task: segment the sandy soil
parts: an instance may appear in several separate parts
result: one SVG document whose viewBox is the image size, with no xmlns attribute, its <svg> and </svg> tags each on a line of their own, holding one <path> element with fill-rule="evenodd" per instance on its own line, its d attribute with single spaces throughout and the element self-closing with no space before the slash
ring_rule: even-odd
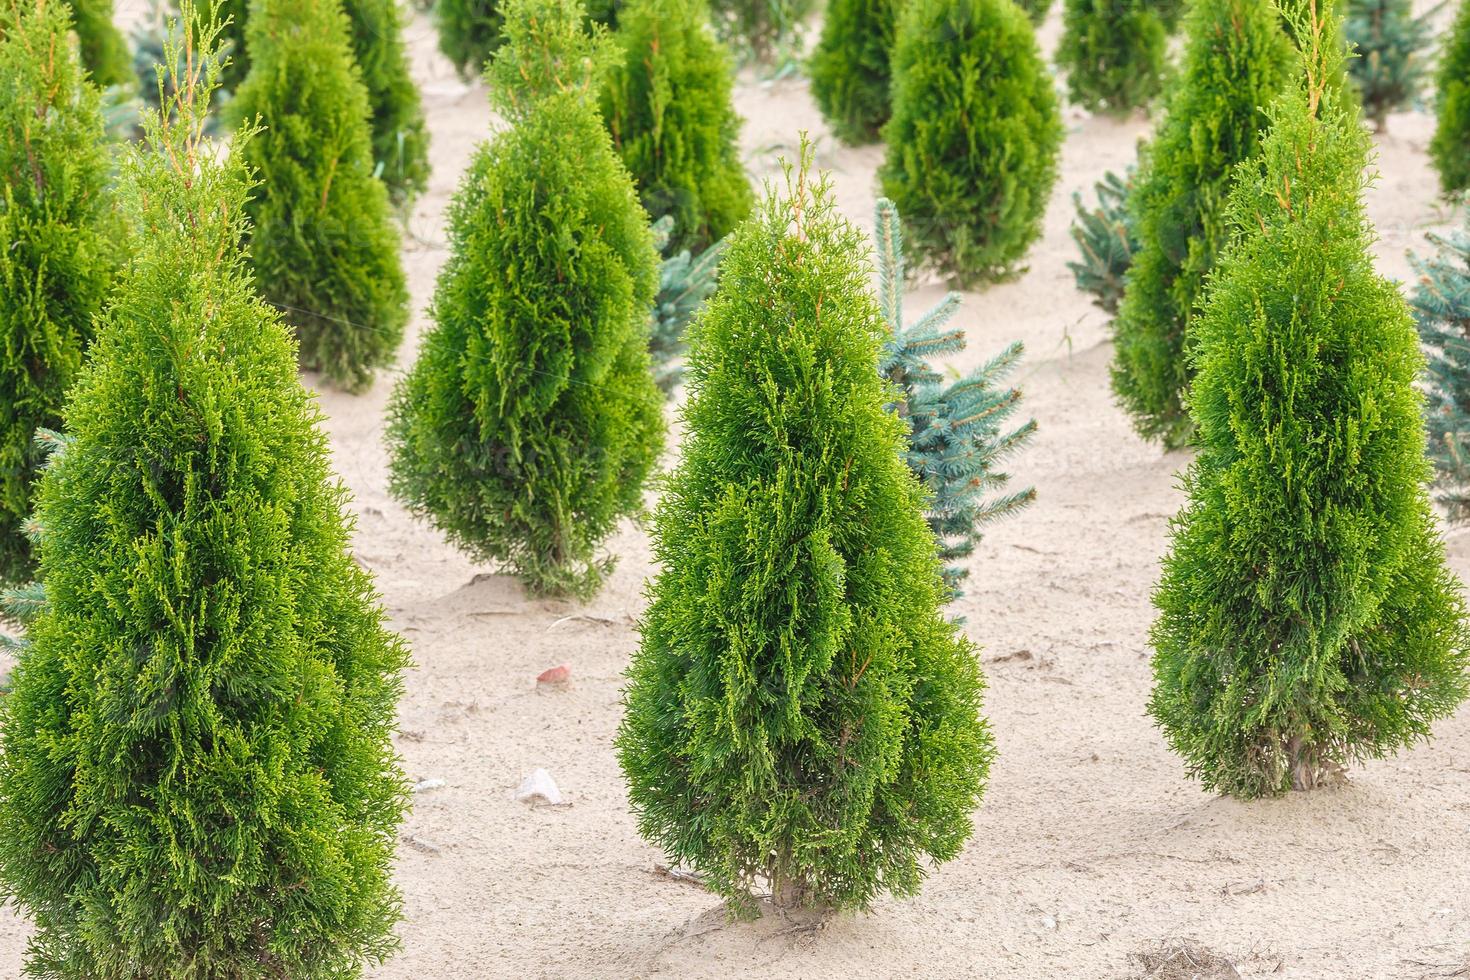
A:
<svg viewBox="0 0 1470 980">
<path fill-rule="evenodd" d="M 844 917 L 813 933 L 780 921 L 726 924 L 715 896 L 656 871 L 663 857 L 637 837 L 612 749 L 623 669 L 636 643 L 643 582 L 654 572 L 646 533 L 629 525 L 610 542 L 621 563 L 602 594 L 585 606 L 528 600 L 512 580 L 467 561 L 388 498 L 381 435 L 390 375 L 361 397 L 322 392 L 338 469 L 356 496 L 359 559 L 375 573 L 392 620 L 414 648 L 398 743 L 409 776 L 445 784 L 419 794 L 403 828 L 397 877 L 405 898 L 401 953 L 368 975 L 384 980 L 529 976 L 1114 978 L 1153 975 L 1138 957 L 1167 942 L 1201 944 L 1246 977 L 1346 979 L 1470 976 L 1470 709 L 1440 725 L 1434 743 L 1354 772 L 1347 787 L 1248 805 L 1214 797 L 1190 782 L 1147 719 L 1149 598 L 1186 458 L 1139 442 L 1109 397 L 1107 321 L 1072 285 L 1071 194 L 1130 161 L 1147 121 L 1112 121 L 1069 110 L 1061 179 L 1025 277 L 967 297 L 962 317 L 971 345 L 957 366 L 977 362 L 1017 337 L 1029 348 L 1021 381 L 1041 432 L 1015 465 L 1016 479 L 1039 488 L 1038 503 L 987 536 L 960 606 L 992 684 L 986 707 L 1000 751 L 970 845 L 912 900 L 880 902 L 870 915 Z M 413 212 L 404 257 L 418 314 L 401 356 L 409 363 L 446 247 L 442 212 L 472 151 L 492 124 L 482 88 L 462 85 L 435 51 L 431 26 L 416 15 L 408 34 L 433 133 L 434 184 Z M 869 228 L 879 148 L 845 149 L 829 137 L 801 78 L 765 84 L 746 72 L 736 92 L 749 171 L 766 176 L 808 128 L 850 218 Z M 1379 147 L 1380 178 L 1369 199 L 1384 273 L 1407 277 L 1405 251 L 1454 218 L 1438 201 L 1425 153 L 1433 119 L 1418 111 L 1395 116 Z M 570 805 L 535 808 L 513 801 L 513 788 L 536 766 L 552 772 Z M 0 977 L 19 976 L 24 923 L 0 911 Z M 575 678 L 567 691 L 537 691 L 536 673 L 567 662 Z M 1455 570 L 1470 576 L 1470 533 L 1447 532 Z M 1056 10 L 1041 34 L 1048 53 L 1060 34 Z M 941 286 L 915 288 L 913 309 L 938 297 Z M 1224 966 L 1200 976 L 1237 976 Z"/>
</svg>

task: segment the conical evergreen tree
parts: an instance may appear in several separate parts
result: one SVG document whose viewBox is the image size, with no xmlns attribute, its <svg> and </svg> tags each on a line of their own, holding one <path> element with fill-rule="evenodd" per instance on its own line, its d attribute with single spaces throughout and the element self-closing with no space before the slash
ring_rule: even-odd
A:
<svg viewBox="0 0 1470 980">
<path fill-rule="evenodd" d="M 1436 129 L 1429 147 L 1430 155 L 1439 173 L 1442 188 L 1447 195 L 1470 189 L 1470 3 L 1461 2 L 1449 34 L 1443 39 L 1436 78 Z"/>
<path fill-rule="evenodd" d="M 79 42 L 82 64 L 90 74 L 90 81 L 102 88 L 117 85 L 130 85 L 133 78 L 130 54 L 125 39 L 113 22 L 113 0 L 63 0 L 72 8 L 73 26 Z"/>
<path fill-rule="evenodd" d="M 392 493 L 477 558 L 506 564 L 535 592 L 590 595 L 612 563 L 596 553 L 619 519 L 640 510 L 643 487 L 663 442 L 662 398 L 650 370 L 648 323 L 657 281 L 657 258 L 646 216 L 597 111 L 598 91 L 611 51 L 599 29 L 586 36 L 578 0 L 506 0 L 506 38 L 489 71 L 493 102 L 512 125 L 478 150 L 449 212 L 451 255 L 441 274 L 418 361 L 396 390 L 389 411 Z"/>
<path fill-rule="evenodd" d="M 890 115 L 890 57 L 897 26 L 899 3 L 895 0 L 831 0 L 826 9 L 822 33 L 809 65 L 811 93 L 835 135 L 847 143 L 859 145 L 876 142 Z"/>
<path fill-rule="evenodd" d="M 248 37 L 252 55 L 251 72 L 231 105 L 238 120 L 261 119 L 265 131 L 245 148 L 246 162 L 262 180 L 247 208 L 253 226 L 248 243 L 256 277 L 263 294 L 297 329 L 302 365 L 353 391 L 368 386 L 376 369 L 391 363 L 407 321 L 407 292 L 399 256 L 399 239 L 384 185 L 374 177 L 367 96 L 348 45 L 348 25 L 337 0 L 254 0 Z"/>
<path fill-rule="evenodd" d="M 240 247 L 248 182 L 242 153 L 219 160 L 203 137 L 203 106 L 185 102 L 146 122 L 150 146 L 131 151 L 123 174 L 139 235 L 137 255 L 64 412 L 71 443 L 42 479 L 38 507 L 46 607 L 32 622 L 11 695 L 0 700 L 0 880 L 6 893 L 35 920 L 27 967 L 33 976 L 102 980 L 170 977 L 349 978 L 390 952 L 400 903 L 389 879 L 395 833 L 407 796 L 389 741 L 406 651 L 387 630 L 369 577 L 351 559 L 344 489 L 331 477 L 317 409 L 296 378 L 293 346 L 276 315 L 254 294 Z M 183 90 L 207 93 L 207 79 Z"/>
<path fill-rule="evenodd" d="M 1058 64 L 1066 71 L 1069 99 L 1091 111 L 1124 114 L 1147 107 L 1162 90 L 1166 61 L 1166 46 L 1169 30 L 1165 16 L 1151 0 L 1064 0 L 1064 30 L 1056 56 Z"/>
<path fill-rule="evenodd" d="M 30 547 L 22 526 L 32 511 L 32 485 L 43 458 L 32 441 L 38 428 L 58 425 L 64 394 L 80 368 L 84 348 L 92 336 L 92 318 L 100 312 L 117 271 L 120 229 L 108 188 L 110 167 L 98 93 L 88 81 L 69 41 L 70 13 L 63 0 L 0 0 L 0 243 L 0 412 L 0 582 L 21 580 L 30 573 Z"/>
<path fill-rule="evenodd" d="M 763 879 L 778 906 L 864 908 L 883 892 L 915 893 L 929 861 L 951 860 L 967 838 L 993 750 L 979 710 L 983 684 L 972 645 L 940 612 L 946 593 L 919 483 L 904 463 L 904 424 L 884 404 L 894 394 L 876 371 L 886 328 L 871 291 L 867 242 L 835 209 L 828 179 L 810 173 L 810 146 L 804 146 L 801 167 L 787 169 L 784 197 L 773 192 L 731 239 L 718 291 L 691 329 L 691 398 L 684 408 L 687 441 L 656 515 L 653 544 L 662 569 L 653 584 L 625 694 L 627 710 L 616 742 L 641 832 L 744 912 L 753 911 L 752 889 Z"/>
<path fill-rule="evenodd" d="M 390 198 L 397 204 L 404 204 L 425 190 L 429 176 L 428 139 L 419 91 L 410 75 L 397 0 L 344 0 L 344 9 L 350 23 L 353 54 L 367 92 L 371 115 L 372 150 L 378 174 L 389 189 Z"/>
<path fill-rule="evenodd" d="M 1432 28 L 1427 16 L 1415 17 L 1410 0 L 1350 0 L 1346 5 L 1345 35 L 1358 56 L 1348 61 L 1349 74 L 1358 91 L 1364 113 L 1380 133 L 1385 129 L 1388 114 L 1411 106 L 1421 91 L 1426 73 Z"/>
<path fill-rule="evenodd" d="M 1192 426 L 1184 401 L 1191 374 L 1185 352 L 1187 329 L 1208 275 L 1230 234 L 1224 211 L 1235 166 L 1257 153 L 1268 106 L 1289 81 L 1295 49 L 1284 30 L 1280 13 L 1271 0 L 1195 0 L 1186 25 L 1188 39 L 1182 73 L 1154 139 L 1143 151 L 1140 173 L 1129 202 L 1139 243 L 1116 320 L 1112 387 L 1140 434 L 1176 449 L 1186 443 Z"/>
<path fill-rule="evenodd" d="M 503 0 L 435 0 L 434 15 L 437 24 L 440 50 L 449 60 L 461 76 L 467 79 L 478 77 L 500 44 L 504 18 L 502 12 Z"/>
<path fill-rule="evenodd" d="M 879 175 L 884 195 L 893 201 L 903 218 L 905 235 L 918 256 L 961 285 L 1010 275 L 1036 238 L 1056 174 L 1062 130 L 1053 83 L 1040 57 L 1031 25 L 1011 0 L 911 0 L 901 16 L 893 58 L 893 116 L 883 131 L 889 150 Z"/>
<path fill-rule="evenodd" d="M 726 51 L 710 32 L 704 0 L 632 0 L 620 13 L 620 27 L 614 39 L 618 52 L 604 90 L 601 108 L 615 147 L 636 182 L 642 203 L 652 217 L 673 216 L 673 247 L 699 253 L 726 234 L 750 212 L 754 199 L 736 147 L 740 121 L 731 104 L 731 72 Z"/>
<path fill-rule="evenodd" d="M 930 359 L 965 349 L 964 331 L 947 326 L 961 304 L 960 294 L 951 293 L 912 325 L 905 325 L 903 311 L 905 264 L 899 215 L 891 201 L 879 199 L 874 221 L 880 307 L 888 332 L 880 362 L 880 373 L 901 395 L 892 407 L 910 426 L 905 460 L 931 495 L 925 516 L 938 542 L 941 562 L 957 563 L 972 555 L 985 527 L 1031 503 L 1037 496 L 1033 487 L 990 498 L 1009 483 L 1009 476 L 998 468 L 1004 460 L 1024 445 L 1037 430 L 1034 419 L 1011 430 L 1008 425 L 1022 398 L 1019 388 L 1001 388 L 1000 383 L 1019 361 L 1025 349 L 1016 341 L 995 357 L 956 380 L 948 378 Z M 942 572 L 951 597 L 958 597 L 970 570 L 951 563 Z"/>
<path fill-rule="evenodd" d="M 1451 521 L 1463 521 L 1470 517 L 1470 229 L 1459 229 L 1450 237 L 1429 236 L 1438 251 L 1427 258 L 1410 257 L 1419 278 L 1412 300 L 1415 319 L 1429 361 L 1425 379 L 1428 393 L 1427 426 L 1429 449 L 1437 474 L 1438 500 L 1447 508 Z"/>
<path fill-rule="evenodd" d="M 1337 20 L 1309 0 L 1295 31 L 1305 47 L 1302 76 L 1273 107 L 1261 154 L 1242 167 L 1227 213 L 1238 234 L 1220 258 L 1196 331 L 1196 377 L 1191 398 L 1200 451 L 1184 482 L 1189 500 L 1174 523 L 1172 545 L 1155 598 L 1161 614 L 1153 629 L 1155 679 L 1150 711 L 1172 745 L 1207 787 L 1244 798 L 1332 782 L 1351 761 L 1382 755 L 1428 737 L 1432 721 L 1447 716 L 1470 692 L 1466 658 L 1470 643 L 1460 585 L 1448 569 L 1428 498 L 1423 420 L 1414 378 L 1422 362 L 1410 313 L 1395 285 L 1375 274 L 1362 198 L 1370 140 L 1346 94 Z"/>
<path fill-rule="evenodd" d="M 1085 208 L 1080 193 L 1074 191 L 1073 202 L 1076 214 L 1070 233 L 1080 252 L 1079 260 L 1067 262 L 1079 289 L 1092 296 L 1094 304 L 1108 314 L 1115 315 L 1122 300 L 1127 274 L 1140 247 L 1134 217 L 1128 204 L 1135 185 L 1135 168 L 1130 166 L 1122 177 L 1110 170 L 1094 185 L 1097 207 Z"/>
</svg>

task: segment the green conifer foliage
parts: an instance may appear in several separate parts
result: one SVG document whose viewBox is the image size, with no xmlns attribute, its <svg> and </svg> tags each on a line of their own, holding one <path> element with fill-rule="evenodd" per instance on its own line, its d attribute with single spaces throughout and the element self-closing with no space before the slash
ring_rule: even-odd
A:
<svg viewBox="0 0 1470 980">
<path fill-rule="evenodd" d="M 1443 191 L 1448 195 L 1470 188 L 1470 3 L 1461 2 L 1449 34 L 1442 41 L 1436 80 L 1436 129 L 1429 147 L 1430 155 L 1439 174 Z"/>
<path fill-rule="evenodd" d="M 882 127 L 890 116 L 890 56 L 897 24 L 899 4 L 894 0 L 831 0 L 826 9 L 822 33 L 809 65 L 812 95 L 836 137 L 848 143 L 859 145 L 877 141 Z"/>
<path fill-rule="evenodd" d="M 220 75 L 221 94 L 232 93 L 246 79 L 250 66 L 250 53 L 247 49 L 246 38 L 251 0 L 201 0 L 194 4 L 197 20 L 201 31 L 213 25 L 219 29 L 220 53 L 226 60 Z"/>
<path fill-rule="evenodd" d="M 718 36 L 734 49 L 759 62 L 769 62 L 781 55 L 793 52 L 799 45 L 803 29 L 803 21 L 815 8 L 815 0 L 710 0 L 711 13 Z"/>
<path fill-rule="evenodd" d="M 1134 217 L 1129 207 L 1129 199 L 1135 185 L 1135 169 L 1130 166 L 1123 177 L 1109 170 L 1095 186 L 1097 206 L 1090 209 L 1084 206 L 1080 193 L 1073 193 L 1073 203 L 1077 215 L 1069 232 L 1079 248 L 1080 259 L 1067 263 L 1079 289 L 1093 297 L 1093 303 L 1109 314 L 1116 314 L 1123 296 L 1126 276 L 1140 247 Z"/>
<path fill-rule="evenodd" d="M 1470 229 L 1462 229 L 1447 237 L 1430 235 L 1431 242 L 1437 246 L 1436 253 L 1426 258 L 1410 257 L 1419 278 L 1411 301 L 1418 329 L 1428 356 L 1428 369 L 1425 378 L 1428 390 L 1427 427 L 1430 454 L 1436 468 L 1438 497 L 1454 522 L 1470 519 Z"/>
<path fill-rule="evenodd" d="M 740 123 L 731 103 L 731 74 L 727 53 L 709 30 L 704 0 L 632 0 L 620 13 L 620 27 L 614 38 L 618 52 L 603 92 L 602 111 L 615 147 L 636 182 L 642 203 L 653 218 L 673 215 L 675 248 L 700 252 L 724 236 L 749 213 L 754 200 L 736 145 Z"/>
<path fill-rule="evenodd" d="M 681 360 L 686 350 L 685 331 L 694 316 L 716 287 L 719 265 L 727 240 L 722 239 L 695 257 L 686 249 L 675 251 L 671 243 L 673 221 L 669 215 L 655 221 L 652 227 L 655 246 L 664 257 L 659 268 L 659 284 L 651 319 L 649 350 L 657 383 L 666 396 L 670 395 L 683 379 L 684 369 Z"/>
<path fill-rule="evenodd" d="M 6 895 L 34 919 L 27 966 L 33 976 L 95 980 L 150 978 L 345 978 L 389 954 L 400 903 L 390 881 L 394 837 L 408 794 L 389 742 L 406 650 L 387 630 L 370 580 L 351 558 L 344 489 L 331 475 L 317 408 L 296 378 L 293 345 L 277 316 L 253 291 L 240 246 L 248 184 L 243 154 L 219 159 L 203 138 L 203 106 L 184 102 L 171 118 L 148 120 L 149 146 L 131 151 L 123 175 L 140 234 L 134 263 L 105 319 L 64 415 L 71 442 L 42 478 L 37 511 L 45 608 L 32 619 L 11 695 L 0 700 L 0 882 Z"/>
<path fill-rule="evenodd" d="M 478 77 L 500 44 L 503 24 L 502 0 L 435 0 L 434 15 L 437 24 L 440 49 L 463 78 L 468 79 Z"/>
<path fill-rule="evenodd" d="M 1033 24 L 1039 26 L 1046 18 L 1053 4 L 1053 0 L 1016 0 L 1017 4 L 1026 13 Z"/>
<path fill-rule="evenodd" d="M 912 0 L 901 14 L 893 58 L 893 116 L 883 131 L 889 150 L 878 176 L 884 193 L 902 214 L 906 239 L 917 255 L 962 286 L 1010 275 L 1041 231 L 1041 222 L 1056 175 L 1062 128 L 1052 81 L 1040 57 L 1031 25 L 1011 0 Z"/>
<path fill-rule="evenodd" d="M 1385 128 L 1388 114 L 1411 106 L 1423 87 L 1432 32 L 1428 17 L 1415 17 L 1410 0 L 1347 0 L 1344 33 L 1353 46 L 1358 56 L 1348 61 L 1349 74 L 1359 93 L 1364 113 L 1381 133 Z"/>
<path fill-rule="evenodd" d="M 70 12 L 62 0 L 0 0 L 0 244 L 0 404 L 0 582 L 17 580 L 29 574 L 31 548 L 22 527 L 32 510 L 32 484 L 43 458 L 32 442 L 38 428 L 57 425 L 66 391 L 80 368 L 82 355 L 117 272 L 120 231 L 108 186 L 110 167 L 98 92 L 88 81 L 68 39 Z"/>
<path fill-rule="evenodd" d="M 72 11 L 73 28 L 78 38 L 82 64 L 90 74 L 90 80 L 100 88 L 130 84 L 133 77 L 130 55 L 125 38 L 113 22 L 113 0 L 61 0 L 69 5 Z"/>
<path fill-rule="evenodd" d="M 1294 47 L 1284 31 L 1279 10 L 1268 0 L 1196 0 L 1186 23 L 1187 41 L 1182 72 L 1154 138 L 1143 150 L 1140 173 L 1129 202 L 1139 243 L 1116 321 L 1112 387 L 1141 435 L 1176 449 L 1187 442 L 1192 426 L 1184 401 L 1191 375 L 1186 355 L 1187 330 L 1208 275 L 1231 233 L 1224 212 L 1235 166 L 1256 153 L 1267 121 L 1264 110 L 1285 87 L 1292 71 Z"/>
<path fill-rule="evenodd" d="M 250 23 L 251 72 L 231 105 L 238 120 L 260 118 L 265 130 L 243 151 L 261 183 L 247 207 L 253 226 L 248 243 L 256 277 L 263 294 L 297 328 L 301 365 L 352 391 L 368 386 L 376 369 L 392 362 L 407 321 L 407 292 L 399 256 L 399 238 L 384 185 L 374 177 L 367 95 L 348 44 L 348 25 L 337 0 L 254 0 Z"/>
<path fill-rule="evenodd" d="M 1155 686 L 1149 709 L 1173 747 L 1208 788 L 1246 798 L 1332 783 L 1353 760 L 1379 756 L 1422 739 L 1470 693 L 1466 670 L 1470 639 L 1460 585 L 1448 570 L 1425 487 L 1429 473 L 1416 375 L 1422 361 L 1410 313 L 1396 286 L 1375 273 L 1362 197 L 1370 141 L 1345 85 L 1337 20 L 1309 0 L 1294 33 L 1304 42 L 1303 74 L 1270 109 L 1271 127 L 1258 156 L 1242 167 L 1227 210 L 1238 235 L 1221 255 L 1196 331 L 1196 377 L 1191 398 L 1199 452 L 1183 483 L 1189 499 L 1173 526 L 1173 542 L 1155 598 L 1161 614 L 1153 629 Z"/>
<path fill-rule="evenodd" d="M 1151 0 L 1064 0 L 1064 29 L 1056 60 L 1066 73 L 1069 99 L 1091 111 L 1124 115 L 1146 106 L 1162 91 L 1167 55 L 1166 46 L 1169 30 L 1164 13 Z"/>
<path fill-rule="evenodd" d="M 778 906 L 864 908 L 884 892 L 915 893 L 929 864 L 956 857 L 968 834 L 993 750 L 980 710 L 982 682 L 972 644 L 940 612 L 946 593 L 919 483 L 904 463 L 905 425 L 884 405 L 893 393 L 877 373 L 885 322 L 871 292 L 867 242 L 836 211 L 827 179 L 809 173 L 810 149 L 804 146 L 802 163 L 731 238 L 717 293 L 691 327 L 690 386 L 683 457 L 658 508 L 652 537 L 660 563 L 625 692 L 626 712 L 616 743 L 642 835 L 694 869 L 738 911 L 753 912 L 752 890 L 764 881 Z"/>
<path fill-rule="evenodd" d="M 650 369 L 648 321 L 657 283 L 657 259 L 646 215 L 597 111 L 598 88 L 611 52 L 600 30 L 585 35 L 578 0 L 507 0 L 506 39 L 489 69 L 493 102 L 512 125 L 478 150 L 449 212 L 450 258 L 441 274 L 418 361 L 396 390 L 390 408 L 391 488 L 397 497 L 477 558 L 508 565 L 533 592 L 590 595 L 612 563 L 597 553 L 618 520 L 641 510 L 642 489 L 663 444 L 662 399 Z"/>
<path fill-rule="evenodd" d="M 1006 486 L 1010 477 L 998 467 L 1036 432 L 1034 419 L 1012 429 L 1008 424 L 1021 399 L 1020 389 L 1000 387 L 1000 383 L 1019 361 L 1025 349 L 1016 341 L 994 358 L 953 381 L 930 361 L 934 357 L 964 350 L 964 331 L 946 326 L 961 304 L 960 294 L 951 293 L 910 327 L 904 324 L 903 307 L 905 268 L 899 214 L 891 202 L 882 198 L 876 204 L 875 227 L 880 307 L 889 333 L 880 362 L 880 372 L 902 395 L 893 407 L 909 426 L 907 464 L 932 495 L 925 516 L 939 543 L 942 562 L 958 563 L 972 555 L 985 527 L 1035 501 L 1035 488 L 989 497 Z M 960 585 L 970 574 L 962 565 L 949 564 L 943 574 L 953 597 L 961 596 Z"/>
<path fill-rule="evenodd" d="M 397 204 L 405 204 L 426 188 L 429 174 L 428 139 L 419 90 L 411 78 L 397 0 L 345 0 L 343 5 L 351 27 L 351 40 L 354 57 L 367 91 L 371 115 L 372 150 L 378 174 L 388 188 L 391 199 Z"/>
</svg>

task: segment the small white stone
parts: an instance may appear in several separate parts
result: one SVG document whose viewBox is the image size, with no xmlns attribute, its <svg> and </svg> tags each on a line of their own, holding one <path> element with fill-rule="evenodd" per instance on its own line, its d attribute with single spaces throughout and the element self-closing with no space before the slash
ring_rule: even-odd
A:
<svg viewBox="0 0 1470 980">
<path fill-rule="evenodd" d="M 534 803 L 539 801 L 554 805 L 562 803 L 562 796 L 556 784 L 548 772 L 542 768 L 537 768 L 523 780 L 516 792 L 515 800 Z"/>
<path fill-rule="evenodd" d="M 430 778 L 419 781 L 412 789 L 417 793 L 440 788 L 446 785 L 446 780 L 439 778 Z"/>
</svg>

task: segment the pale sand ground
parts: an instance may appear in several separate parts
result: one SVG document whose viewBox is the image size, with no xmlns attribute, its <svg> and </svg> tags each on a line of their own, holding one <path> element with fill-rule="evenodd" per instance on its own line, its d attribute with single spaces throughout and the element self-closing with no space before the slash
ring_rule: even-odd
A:
<svg viewBox="0 0 1470 980">
<path fill-rule="evenodd" d="M 1015 465 L 1016 480 L 1039 488 L 1035 506 L 987 534 L 959 608 L 982 651 L 991 687 L 986 705 L 1000 753 L 964 855 L 936 871 L 915 900 L 878 902 L 871 915 L 841 918 L 816 935 L 784 932 L 784 922 L 725 925 L 713 895 L 653 872 L 662 855 L 638 838 L 612 748 L 623 668 L 636 644 L 643 582 L 654 572 L 646 533 L 629 525 L 609 543 L 621 562 L 604 592 L 586 606 L 526 600 L 514 583 L 466 560 L 387 497 L 381 417 L 392 376 L 361 397 L 323 392 L 337 468 L 356 496 L 359 559 L 375 573 L 394 624 L 414 648 L 398 745 L 412 779 L 445 779 L 447 786 L 421 794 L 403 828 L 397 877 L 406 901 L 401 953 L 369 974 L 375 978 L 580 977 L 650 976 L 1108 978 L 1140 975 L 1129 955 L 1165 940 L 1194 940 L 1233 960 L 1242 975 L 1324 979 L 1470 976 L 1470 708 L 1440 725 L 1434 743 L 1355 771 L 1348 787 L 1248 805 L 1214 797 L 1189 780 L 1147 719 L 1149 594 L 1178 497 L 1173 480 L 1188 458 L 1139 442 L 1109 397 L 1107 322 L 1072 285 L 1071 194 L 1131 160 L 1145 121 L 1114 122 L 1069 110 L 1061 176 L 1026 276 L 966 298 L 962 318 L 971 346 L 955 366 L 971 365 L 1017 337 L 1026 343 L 1025 408 L 1041 431 Z M 417 312 L 402 363 L 410 360 L 445 247 L 442 212 L 472 151 L 491 126 L 483 89 L 461 85 L 435 51 L 431 26 L 416 16 L 409 37 L 433 133 L 434 185 L 415 210 L 404 255 Z M 736 90 L 749 169 L 759 178 L 810 129 L 847 215 L 869 228 L 879 148 L 843 149 L 828 137 L 802 79 L 763 85 L 746 73 Z M 1385 274 L 1408 276 L 1404 252 L 1447 221 L 1424 152 L 1433 120 L 1414 112 L 1393 117 L 1369 203 Z M 538 765 L 551 771 L 572 805 L 534 809 L 511 799 L 516 783 Z M 0 977 L 19 976 L 24 924 L 0 912 Z M 537 692 L 535 674 L 565 661 L 575 677 L 567 692 Z M 1458 573 L 1470 576 L 1470 533 L 1449 531 L 1449 554 Z M 942 294 L 933 283 L 914 290 L 913 310 Z M 1048 53 L 1060 34 L 1056 10 L 1041 35 Z"/>
</svg>

